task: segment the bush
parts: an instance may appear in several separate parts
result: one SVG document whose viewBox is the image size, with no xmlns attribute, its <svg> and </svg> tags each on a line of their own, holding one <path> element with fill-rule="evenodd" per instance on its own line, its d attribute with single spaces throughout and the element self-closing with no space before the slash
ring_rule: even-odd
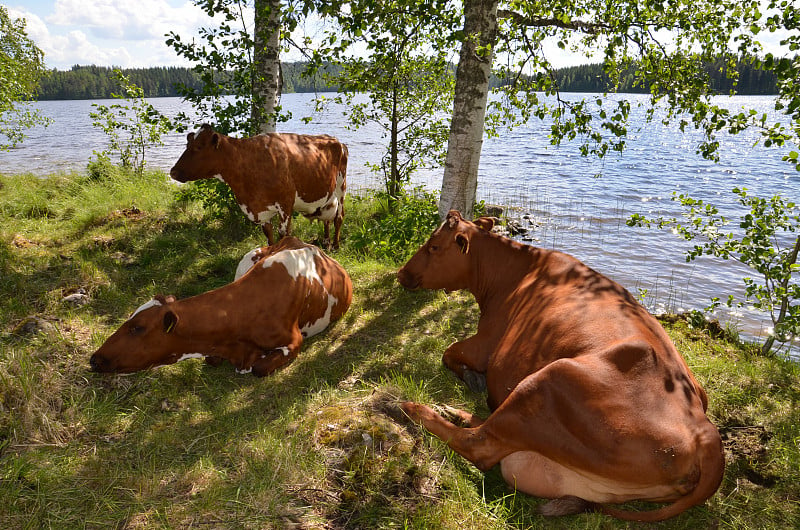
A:
<svg viewBox="0 0 800 530">
<path fill-rule="evenodd" d="M 373 191 L 368 194 L 367 199 L 376 201 L 379 206 L 376 212 L 353 231 L 351 238 L 353 248 L 362 255 L 368 254 L 377 259 L 399 263 L 409 258 L 429 237 L 431 233 L 439 224 L 438 209 L 438 198 L 435 194 L 418 187 L 400 194 L 394 201 L 393 207 L 394 211 L 390 212 L 388 207 L 389 197 L 385 191 Z"/>
</svg>

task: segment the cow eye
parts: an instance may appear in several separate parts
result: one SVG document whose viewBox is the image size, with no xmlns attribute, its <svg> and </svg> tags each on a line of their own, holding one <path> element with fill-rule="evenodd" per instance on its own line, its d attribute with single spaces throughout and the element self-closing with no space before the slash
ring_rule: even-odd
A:
<svg viewBox="0 0 800 530">
<path fill-rule="evenodd" d="M 436 252 L 438 251 L 440 247 L 437 245 L 430 245 L 429 249 L 430 249 L 431 252 Z"/>
<path fill-rule="evenodd" d="M 132 326 L 131 326 L 129 331 L 131 335 L 137 335 L 141 334 L 144 330 L 145 329 L 143 326 L 136 325 Z"/>
</svg>

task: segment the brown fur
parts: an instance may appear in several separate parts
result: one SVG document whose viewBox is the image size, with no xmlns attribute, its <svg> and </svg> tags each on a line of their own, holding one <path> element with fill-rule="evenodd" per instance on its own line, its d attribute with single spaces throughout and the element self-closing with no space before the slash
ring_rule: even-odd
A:
<svg viewBox="0 0 800 530">
<path fill-rule="evenodd" d="M 231 188 L 238 202 L 250 219 L 261 224 L 271 246 L 275 241 L 272 230 L 271 218 L 259 220 L 257 215 L 268 210 L 279 217 L 279 236 L 289 235 L 291 231 L 291 216 L 293 211 L 298 211 L 310 219 L 319 219 L 323 221 L 325 245 L 330 245 L 329 224 L 332 219 L 335 230 L 333 246 L 338 249 L 343 218 L 348 154 L 347 146 L 330 136 L 324 135 L 316 136 L 287 133 L 273 133 L 239 139 L 230 137 L 214 131 L 209 125 L 203 125 L 197 133 L 188 133 L 187 148 L 169 173 L 173 179 L 183 182 L 220 176 Z M 315 209 L 307 206 L 319 202 Z"/>
<path fill-rule="evenodd" d="M 181 300 L 171 297 L 155 297 L 160 304 L 137 313 L 124 323 L 91 357 L 90 364 L 95 371 L 103 372 L 126 373 L 175 362 L 186 354 L 202 354 L 214 366 L 226 358 L 240 371 L 249 371 L 258 376 L 266 375 L 291 362 L 298 354 L 304 338 L 302 328 L 320 320 L 328 310 L 328 296 L 332 295 L 338 301 L 331 307 L 330 322 L 338 320 L 348 308 L 352 299 L 352 285 L 349 275 L 338 263 L 317 248 L 290 237 L 263 251 L 263 256 L 248 272 L 232 283 L 200 295 Z M 261 265 L 272 256 L 298 249 L 310 249 L 315 252 L 314 265 L 321 282 L 299 275 L 294 280 L 289 274 L 287 267 L 277 262 L 266 268 Z"/>
<path fill-rule="evenodd" d="M 661 326 L 624 288 L 567 254 L 524 245 L 490 232 L 493 221 L 485 217 L 470 223 L 451 211 L 444 223 L 397 274 L 401 284 L 409 288 L 468 289 L 475 296 L 481 311 L 477 334 L 448 347 L 442 362 L 463 380 L 483 376 L 492 413 L 484 422 L 471 421 L 462 429 L 422 404 L 403 403 L 406 413 L 483 471 L 500 462 L 504 478 L 522 492 L 548 498 L 578 497 L 619 518 L 649 521 L 669 518 L 709 498 L 719 486 L 725 466 L 718 429 L 706 417 L 707 396 Z M 651 512 L 626 512 L 601 505 L 639 499 L 673 503 Z M 454 414 L 461 419 L 469 416 L 467 412 Z"/>
</svg>

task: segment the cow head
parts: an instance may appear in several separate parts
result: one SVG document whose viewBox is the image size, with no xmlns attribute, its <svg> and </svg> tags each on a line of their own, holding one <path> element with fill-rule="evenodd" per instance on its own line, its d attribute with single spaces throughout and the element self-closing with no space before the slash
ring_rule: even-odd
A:
<svg viewBox="0 0 800 530">
<path fill-rule="evenodd" d="M 107 373 L 130 373 L 152 367 L 176 362 L 190 352 L 182 352 L 176 348 L 176 342 L 173 338 L 180 319 L 170 306 L 175 301 L 174 297 L 157 296 L 149 302 L 143 305 L 112 335 L 104 343 L 90 358 L 90 365 L 93 371 Z"/>
<path fill-rule="evenodd" d="M 184 182 L 213 177 L 222 173 L 222 168 L 226 158 L 221 152 L 221 148 L 226 140 L 225 136 L 214 131 L 210 125 L 204 123 L 197 133 L 192 132 L 187 135 L 187 147 L 170 171 L 171 178 L 180 182 Z"/>
<path fill-rule="evenodd" d="M 433 233 L 429 239 L 398 272 L 398 281 L 405 287 L 411 289 L 421 288 L 455 290 L 468 288 L 472 256 L 470 252 L 473 237 L 483 231 L 490 231 L 494 224 L 494 219 L 486 217 L 479 218 L 472 222 L 463 219 L 459 212 L 453 210 L 449 212 L 443 224 Z"/>
</svg>

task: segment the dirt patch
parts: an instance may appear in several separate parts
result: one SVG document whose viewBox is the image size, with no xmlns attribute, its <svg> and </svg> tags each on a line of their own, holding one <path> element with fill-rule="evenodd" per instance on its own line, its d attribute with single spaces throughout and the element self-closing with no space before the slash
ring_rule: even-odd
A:
<svg viewBox="0 0 800 530">
<path fill-rule="evenodd" d="M 34 247 L 40 244 L 25 237 L 20 234 L 15 234 L 12 240 L 12 245 L 18 248 L 27 248 Z"/>
<path fill-rule="evenodd" d="M 759 486 L 768 487 L 774 486 L 778 479 L 764 470 L 767 464 L 768 453 L 767 446 L 771 438 L 769 432 L 762 426 L 724 426 L 719 429 L 726 455 L 726 459 L 729 470 L 736 474 L 741 475 L 750 482 Z"/>
<path fill-rule="evenodd" d="M 325 462 L 327 473 L 325 487 L 298 493 L 326 513 L 325 517 L 332 517 L 342 523 L 358 519 L 361 513 L 380 511 L 388 515 L 400 508 L 404 511 L 412 509 L 419 496 L 436 499 L 441 461 L 431 461 L 430 451 L 419 451 L 420 438 L 412 435 L 415 429 L 409 424 L 399 408 L 397 397 L 385 390 L 376 390 L 367 396 L 329 403 L 310 412 L 297 425 L 299 430 L 313 429 L 309 434 L 315 450 Z"/>
</svg>

